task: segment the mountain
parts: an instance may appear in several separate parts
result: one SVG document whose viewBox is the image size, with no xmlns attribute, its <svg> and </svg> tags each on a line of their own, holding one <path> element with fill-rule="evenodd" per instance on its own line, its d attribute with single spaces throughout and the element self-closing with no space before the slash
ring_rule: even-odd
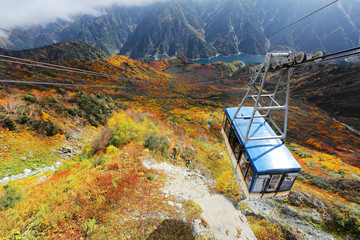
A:
<svg viewBox="0 0 360 240">
<path fill-rule="evenodd" d="M 64 21 L 60 20 L 43 26 L 34 26 L 24 29 L 14 29 L 14 31 L 38 40 L 36 41 L 16 35 L 10 35 L 8 39 L 0 38 L 0 45 L 3 45 L 5 48 L 13 50 L 19 50 L 32 48 L 52 44 L 57 42 L 61 42 L 73 40 L 85 42 L 99 49 L 109 55 L 116 54 L 118 53 L 125 42 L 137 26 L 138 23 L 142 20 L 142 16 L 146 15 L 151 9 L 151 7 L 144 8 L 142 7 L 127 7 L 127 8 L 115 6 L 105 10 L 101 16 L 96 16 L 84 15 L 76 17 L 73 21 Z"/>
<path fill-rule="evenodd" d="M 359 94 L 360 90 L 360 72 L 359 65 L 351 65 L 347 66 L 334 64 L 322 64 L 320 65 L 313 65 L 302 67 L 296 71 L 295 79 L 292 83 L 292 93 L 294 97 L 306 98 L 308 101 L 313 103 L 325 110 L 335 117 L 349 117 L 360 118 L 360 98 Z M 296 77 L 298 76 L 304 76 L 302 77 Z"/>
<path fill-rule="evenodd" d="M 360 1 L 338 1 L 338 2 L 297 23 L 273 36 L 270 39 L 271 46 L 282 45 L 294 48 L 298 51 L 302 51 L 313 52 L 317 50 L 324 50 L 329 53 L 342 50 L 360 45 L 360 16 L 358 13 L 360 10 Z M 254 13 L 253 14 L 257 16 L 259 23 L 264 30 L 265 36 L 273 33 L 330 3 L 329 1 L 323 0 L 316 1 L 308 0 L 296 0 L 292 1 L 280 0 L 257 0 L 249 2 Z"/>
<path fill-rule="evenodd" d="M 256 16 L 249 14 L 251 11 L 246 1 L 232 0 L 228 0 L 220 8 L 207 19 L 206 23 L 205 32 L 206 40 L 213 45 L 220 54 L 227 55 L 242 52 L 257 54 L 264 54 L 266 46 L 265 36 L 260 26 L 256 21 Z"/>
<path fill-rule="evenodd" d="M 37 61 L 60 61 L 58 60 L 67 61 L 71 61 L 77 59 L 88 61 L 100 59 L 106 57 L 106 54 L 91 46 L 82 42 L 72 41 L 55 44 L 43 47 L 19 51 L 6 50 L 0 48 L 0 54 L 14 57 L 21 58 L 29 59 Z"/>
<path fill-rule="evenodd" d="M 360 45 L 360 17 L 358 13 L 360 9 L 360 1 L 340 1 L 318 12 L 282 31 L 273 36 L 266 37 L 329 3 L 325 0 L 296 0 L 292 1 L 280 0 L 228 0 L 224 1 L 218 0 L 171 0 L 164 2 L 142 6 L 126 7 L 113 6 L 103 10 L 103 14 L 99 16 L 82 15 L 77 17 L 72 21 L 66 21 L 60 20 L 46 25 L 12 30 L 21 34 L 29 36 L 42 42 L 35 42 L 17 35 L 10 35 L 8 39 L 0 38 L 0 44 L 7 49 L 16 50 L 39 47 L 47 43 L 53 43 L 74 40 L 85 42 L 99 49 L 109 55 L 116 54 L 125 54 L 137 59 L 154 59 L 165 58 L 176 54 L 189 58 L 209 57 L 218 54 L 228 55 L 240 52 L 252 54 L 264 54 L 270 46 L 285 45 L 300 51 L 314 52 L 318 50 L 324 50 L 329 53 Z"/>
<path fill-rule="evenodd" d="M 204 24 L 199 17 L 199 14 L 189 5 L 178 2 L 172 2 L 165 5 L 148 14 L 138 26 L 134 33 L 126 42 L 120 52 L 120 54 L 129 56 L 133 58 L 151 58 L 160 59 L 175 55 L 187 56 L 193 58 L 207 58 L 213 56 L 217 53 L 214 47 L 207 42 L 203 32 Z"/>
</svg>

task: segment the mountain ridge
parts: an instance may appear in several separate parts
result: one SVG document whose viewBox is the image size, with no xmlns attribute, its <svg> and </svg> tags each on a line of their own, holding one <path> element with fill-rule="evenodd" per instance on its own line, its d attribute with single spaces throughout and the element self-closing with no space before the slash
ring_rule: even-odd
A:
<svg viewBox="0 0 360 240">
<path fill-rule="evenodd" d="M 46 62 L 50 61 L 70 61 L 74 60 L 79 59 L 87 61 L 95 60 L 108 57 L 107 55 L 101 51 L 85 43 L 76 41 L 70 41 L 68 42 L 63 42 L 37 48 L 19 51 L 14 50 L 10 50 L 0 49 L 0 54 L 9 56 L 13 57 L 29 59 L 35 61 L 42 61 Z"/>
<path fill-rule="evenodd" d="M 78 16 L 73 22 L 59 21 L 43 26 L 34 26 L 28 29 L 15 29 L 15 31 L 41 41 L 52 43 L 62 41 L 76 40 L 85 42 L 99 49 L 109 55 L 121 53 L 139 59 L 160 59 L 177 54 L 192 59 L 203 57 L 207 58 L 219 54 L 227 55 L 242 52 L 252 54 L 264 54 L 269 46 L 280 45 L 285 45 L 300 51 L 314 52 L 318 50 L 333 52 L 360 45 L 360 31 L 356 26 L 360 26 L 360 19 L 357 13 L 360 9 L 360 3 L 352 2 L 337 3 L 283 31 L 268 39 L 265 37 L 328 3 L 324 0 L 318 1 L 305 0 L 305 2 L 297 0 L 290 2 L 284 0 L 278 1 L 274 0 L 268 1 L 259 0 L 253 1 L 246 0 L 178 1 L 174 0 L 146 6 L 126 7 L 115 6 L 105 10 L 102 16 Z M 27 48 L 39 47 L 39 43 L 11 34 L 8 39 L 0 38 L 0 43 L 8 49 L 17 50 Z"/>
</svg>

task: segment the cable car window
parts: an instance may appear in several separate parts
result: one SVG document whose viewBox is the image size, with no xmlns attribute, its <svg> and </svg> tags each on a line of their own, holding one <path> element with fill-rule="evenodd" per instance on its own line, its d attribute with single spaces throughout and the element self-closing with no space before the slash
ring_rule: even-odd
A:
<svg viewBox="0 0 360 240">
<path fill-rule="evenodd" d="M 227 121 L 227 115 L 225 114 L 224 113 L 223 126 L 224 131 L 226 129 Z"/>
<path fill-rule="evenodd" d="M 245 178 L 246 175 L 246 172 L 250 163 L 246 157 L 245 153 L 242 153 L 241 156 L 240 160 L 240 164 L 239 164 L 242 174 Z"/>
<path fill-rule="evenodd" d="M 249 165 L 249 167 L 246 177 L 245 182 L 246 180 L 246 184 L 248 188 L 249 189 L 250 189 L 252 180 L 253 178 L 253 173 L 254 175 L 253 169 L 251 165 Z"/>
<path fill-rule="evenodd" d="M 233 129 L 231 128 L 230 127 L 230 132 L 228 138 L 229 143 L 232 149 L 233 149 L 233 147 L 234 139 L 235 139 L 237 138 Z"/>
<path fill-rule="evenodd" d="M 266 179 L 261 179 L 257 178 L 255 183 L 254 186 L 254 187 L 252 192 L 261 192 L 262 189 Z"/>
<path fill-rule="evenodd" d="M 223 128 L 225 133 L 227 133 L 227 129 L 229 128 L 229 121 L 226 115 L 227 114 L 224 115 Z"/>
<path fill-rule="evenodd" d="M 225 119 L 223 124 L 223 128 L 226 135 L 227 136 L 229 137 L 229 133 L 231 126 L 230 122 L 229 121 L 229 120 L 225 114 Z"/>
<path fill-rule="evenodd" d="M 267 184 L 267 179 L 271 178 L 270 177 L 270 175 L 259 175 L 256 179 L 252 192 L 256 192 L 258 193 L 263 192 L 266 182 Z"/>
<path fill-rule="evenodd" d="M 273 175 L 268 186 L 266 190 L 268 192 L 272 192 L 276 191 L 277 188 L 281 178 L 282 174 L 277 174 Z"/>
<path fill-rule="evenodd" d="M 230 145 L 232 145 L 232 149 L 236 160 L 238 160 L 242 151 L 242 147 L 237 137 L 236 137 L 233 139 L 233 143 Z"/>
<path fill-rule="evenodd" d="M 290 190 L 298 174 L 299 173 L 294 173 L 292 174 L 286 174 L 286 175 L 280 187 L 280 191 L 283 191 Z"/>
</svg>

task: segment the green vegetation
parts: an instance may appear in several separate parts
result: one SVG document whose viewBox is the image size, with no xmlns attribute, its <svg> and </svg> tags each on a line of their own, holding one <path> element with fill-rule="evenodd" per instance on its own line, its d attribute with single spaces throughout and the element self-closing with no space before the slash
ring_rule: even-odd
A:
<svg viewBox="0 0 360 240">
<path fill-rule="evenodd" d="M 342 178 L 333 178 L 325 177 L 307 173 L 305 172 L 301 172 L 304 177 L 304 178 L 309 180 L 312 184 L 322 189 L 325 189 L 330 191 L 331 192 L 338 194 L 346 199 L 350 202 L 360 204 L 360 197 L 358 193 L 360 192 L 360 181 L 353 179 L 340 177 Z"/>
<path fill-rule="evenodd" d="M 15 122 L 11 119 L 10 118 L 6 118 L 4 121 L 4 125 L 10 130 L 12 131 L 16 130 L 16 126 Z"/>
<path fill-rule="evenodd" d="M 262 240 L 275 240 L 286 239 L 285 236 L 286 236 L 284 232 L 282 227 L 278 224 L 272 223 L 265 219 L 251 216 L 247 216 L 247 219 L 257 239 Z"/>
<path fill-rule="evenodd" d="M 78 105 L 79 111 L 74 111 L 74 109 L 68 110 L 68 112 L 72 115 L 79 113 L 79 116 L 85 117 L 90 124 L 94 126 L 104 125 L 106 123 L 106 119 L 109 117 L 112 112 L 112 110 L 107 103 L 105 99 L 103 99 L 100 97 L 95 97 L 90 95 L 86 95 L 81 92 L 76 94 L 74 98 L 70 101 L 72 101 Z"/>
<path fill-rule="evenodd" d="M 288 149 L 295 153 L 302 158 L 312 157 L 314 155 L 310 153 L 310 152 L 302 150 L 303 149 L 299 149 L 298 145 L 297 145 L 293 143 L 287 145 Z"/>
<path fill-rule="evenodd" d="M 166 154 L 169 150 L 170 145 L 169 143 L 169 139 L 165 138 L 167 137 L 155 135 L 156 134 L 152 133 L 145 136 L 145 144 L 144 146 L 149 149 L 156 152 L 159 152 L 161 155 L 166 156 Z"/>
<path fill-rule="evenodd" d="M 359 205 L 353 204 L 346 204 L 342 202 L 337 201 L 333 201 L 329 213 L 332 217 L 325 222 L 325 228 L 332 232 L 336 233 L 338 235 L 348 235 L 354 237 L 359 236 L 360 232 L 360 226 L 359 222 L 360 216 L 360 209 Z"/>
<path fill-rule="evenodd" d="M 147 179 L 152 181 L 153 180 L 154 180 L 156 176 L 154 176 L 156 175 L 152 173 L 148 173 L 146 177 Z"/>
<path fill-rule="evenodd" d="M 0 195 L 0 211 L 12 208 L 18 203 L 21 201 L 24 195 L 24 192 L 20 187 L 11 185 L 4 185 L 3 187 L 4 191 L 3 195 Z"/>
</svg>

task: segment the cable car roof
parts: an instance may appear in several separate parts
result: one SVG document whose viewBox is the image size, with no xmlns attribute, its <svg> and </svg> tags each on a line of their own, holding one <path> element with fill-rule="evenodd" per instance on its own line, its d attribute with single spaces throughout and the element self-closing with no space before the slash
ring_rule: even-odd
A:
<svg viewBox="0 0 360 240">
<path fill-rule="evenodd" d="M 301 170 L 301 166 L 299 164 L 281 140 L 277 139 L 268 139 L 266 140 L 251 140 L 246 143 L 244 148 L 248 158 L 253 164 L 253 166 L 258 173 L 293 172 L 297 172 Z M 261 118 L 254 118 L 252 126 L 249 133 L 249 137 L 259 137 L 276 136 L 276 134 L 264 118 L 260 117 Z M 242 145 L 244 146 L 244 139 L 241 133 L 246 133 L 250 119 L 235 119 L 233 123 L 231 120 L 236 112 L 238 107 L 224 109 L 234 129 L 236 134 L 240 140 Z M 250 116 L 253 110 L 253 107 L 242 107 L 237 116 Z M 255 116 L 260 114 L 256 112 Z"/>
</svg>

